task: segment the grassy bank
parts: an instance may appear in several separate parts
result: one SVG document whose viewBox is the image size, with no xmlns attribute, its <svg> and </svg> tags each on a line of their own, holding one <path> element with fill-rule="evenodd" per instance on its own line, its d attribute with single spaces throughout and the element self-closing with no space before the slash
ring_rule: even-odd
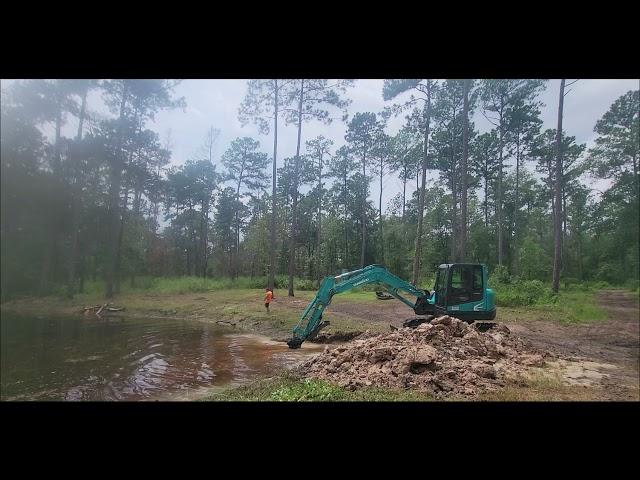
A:
<svg viewBox="0 0 640 480">
<path fill-rule="evenodd" d="M 125 307 L 125 311 L 118 314 L 135 317 L 157 317 L 190 319 L 230 324 L 240 329 L 263 334 L 279 340 L 288 338 L 302 311 L 316 292 L 298 291 L 295 297 L 287 297 L 287 291 L 283 289 L 275 289 L 275 301 L 272 305 L 271 312 L 267 313 L 263 304 L 264 293 L 262 289 L 233 288 L 229 289 L 210 290 L 197 293 L 177 291 L 166 293 L 150 290 L 145 291 L 125 290 L 111 301 L 116 307 Z M 76 295 L 72 300 L 59 296 L 24 298 L 5 302 L 0 307 L 0 311 L 26 315 L 81 315 L 83 307 L 105 303 L 102 293 L 95 292 Z M 369 324 L 366 319 L 343 314 L 331 315 L 331 325 L 324 331 L 337 334 L 367 331 L 388 331 L 388 325 Z M 334 304 L 376 300 L 371 293 L 350 292 L 335 299 Z"/>
<path fill-rule="evenodd" d="M 437 400 L 427 393 L 408 390 L 398 390 L 367 387 L 351 391 L 326 381 L 314 379 L 305 379 L 295 374 L 288 372 L 277 377 L 258 381 L 245 386 L 233 388 L 205 397 L 202 401 L 284 401 L 305 402 L 340 401 L 344 402 L 355 401 L 379 401 L 388 402 L 409 401 L 413 402 L 432 401 Z M 600 400 L 603 394 L 599 389 L 565 385 L 559 378 L 549 374 L 534 374 L 529 378 L 512 381 L 501 391 L 482 394 L 476 397 L 449 397 L 445 401 L 578 401 Z"/>
<path fill-rule="evenodd" d="M 125 315 L 134 316 L 158 316 L 230 323 L 238 327 L 279 338 L 287 337 L 305 307 L 316 291 L 297 289 L 295 298 L 288 297 L 286 289 L 277 287 L 271 313 L 267 314 L 263 305 L 263 279 L 239 278 L 234 282 L 229 279 L 184 278 L 138 279 L 135 287 L 123 282 L 122 291 L 111 301 L 117 306 L 126 307 Z M 595 303 L 601 285 L 569 285 L 563 287 L 558 295 L 553 295 L 548 285 L 537 282 L 494 283 L 498 311 L 497 321 L 510 321 L 542 319 L 564 323 L 587 323 L 606 319 L 606 312 Z M 347 333 L 367 330 L 388 331 L 388 324 L 373 321 L 365 314 L 341 312 L 341 305 L 347 307 L 353 304 L 368 305 L 383 314 L 393 301 L 381 303 L 373 296 L 371 287 L 365 290 L 358 289 L 336 296 L 324 317 L 332 323 L 326 332 Z M 71 301 L 61 294 L 44 297 L 31 297 L 6 301 L 1 306 L 2 311 L 30 314 L 80 314 L 82 307 L 104 303 L 102 283 L 88 284 L 85 293 L 76 295 Z"/>
<path fill-rule="evenodd" d="M 310 379 L 305 379 L 293 373 L 287 372 L 277 377 L 257 381 L 247 385 L 226 390 L 220 393 L 213 394 L 203 399 L 205 401 L 341 401 L 426 401 L 432 399 L 418 392 L 382 389 L 378 388 L 366 388 L 350 391 L 346 389 L 322 380 Z"/>
</svg>

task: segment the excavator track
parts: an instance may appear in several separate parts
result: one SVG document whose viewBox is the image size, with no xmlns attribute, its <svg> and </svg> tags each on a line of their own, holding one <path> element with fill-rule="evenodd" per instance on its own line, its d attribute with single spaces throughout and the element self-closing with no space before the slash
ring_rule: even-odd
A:
<svg viewBox="0 0 640 480">
<path fill-rule="evenodd" d="M 472 322 L 472 324 L 477 330 L 481 332 L 485 332 L 495 327 L 497 324 L 496 322 L 482 321 L 476 321 Z"/>
</svg>

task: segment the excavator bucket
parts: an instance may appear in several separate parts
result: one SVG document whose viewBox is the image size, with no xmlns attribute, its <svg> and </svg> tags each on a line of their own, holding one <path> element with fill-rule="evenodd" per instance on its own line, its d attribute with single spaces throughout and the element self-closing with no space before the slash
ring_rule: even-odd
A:
<svg viewBox="0 0 640 480">
<path fill-rule="evenodd" d="M 331 323 L 328 321 L 320 321 L 317 325 L 309 334 L 306 338 L 306 340 L 311 340 L 316 337 L 319 331 L 323 328 L 329 325 Z M 288 342 L 287 340 L 287 345 L 292 349 L 296 349 L 300 347 L 304 340 L 294 335 Z"/>
<path fill-rule="evenodd" d="M 287 346 L 288 344 L 289 348 L 294 349 L 300 348 L 303 342 L 303 340 L 297 337 L 292 337 L 291 339 L 287 341 Z"/>
</svg>

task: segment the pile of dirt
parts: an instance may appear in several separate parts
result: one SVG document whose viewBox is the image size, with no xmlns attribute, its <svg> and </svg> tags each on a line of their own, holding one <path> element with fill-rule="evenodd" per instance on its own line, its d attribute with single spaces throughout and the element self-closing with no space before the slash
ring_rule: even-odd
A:
<svg viewBox="0 0 640 480">
<path fill-rule="evenodd" d="M 443 316 L 414 328 L 402 328 L 387 334 L 372 334 L 367 331 L 349 344 L 330 349 L 326 346 L 324 352 L 311 358 L 301 365 L 301 370 L 307 377 L 325 379 L 352 390 L 364 386 L 376 386 L 392 388 L 410 388 L 429 392 L 436 395 L 471 395 L 499 389 L 508 377 L 516 377 L 532 366 L 542 367 L 548 354 L 537 351 L 527 342 L 511 333 L 506 326 L 499 324 L 487 332 L 481 332 L 474 326 L 448 316 Z"/>
</svg>

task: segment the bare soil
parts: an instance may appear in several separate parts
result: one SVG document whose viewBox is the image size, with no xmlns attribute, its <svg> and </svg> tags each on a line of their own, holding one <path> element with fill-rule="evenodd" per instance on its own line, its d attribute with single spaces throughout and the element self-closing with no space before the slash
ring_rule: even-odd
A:
<svg viewBox="0 0 640 480">
<path fill-rule="evenodd" d="M 640 310 L 638 296 L 625 291 L 607 290 L 599 293 L 597 302 L 608 311 L 608 319 L 586 324 L 565 324 L 548 320 L 524 319 L 503 322 L 513 334 L 526 340 L 538 350 L 551 353 L 559 360 L 550 363 L 550 367 L 557 368 L 570 385 L 590 386 L 599 390 L 596 398 L 604 400 L 640 400 Z M 379 323 L 400 327 L 403 321 L 413 317 L 410 310 L 399 302 L 381 300 L 374 303 L 337 303 L 330 306 L 327 313 L 344 314 L 370 322 Z M 496 320 L 502 322 L 498 314 Z"/>
<path fill-rule="evenodd" d="M 387 334 L 364 334 L 348 344 L 331 349 L 327 347 L 324 353 L 314 356 L 302 364 L 301 369 L 307 377 L 326 379 L 350 390 L 371 386 L 399 389 L 411 389 L 425 392 L 435 397 L 460 396 L 472 397 L 501 389 L 511 380 L 516 380 L 527 374 L 530 367 L 544 367 L 546 354 L 533 348 L 525 341 L 511 334 L 508 328 L 499 324 L 488 333 L 481 332 L 466 323 L 451 317 L 443 316 L 414 328 L 402 328 Z"/>
</svg>

